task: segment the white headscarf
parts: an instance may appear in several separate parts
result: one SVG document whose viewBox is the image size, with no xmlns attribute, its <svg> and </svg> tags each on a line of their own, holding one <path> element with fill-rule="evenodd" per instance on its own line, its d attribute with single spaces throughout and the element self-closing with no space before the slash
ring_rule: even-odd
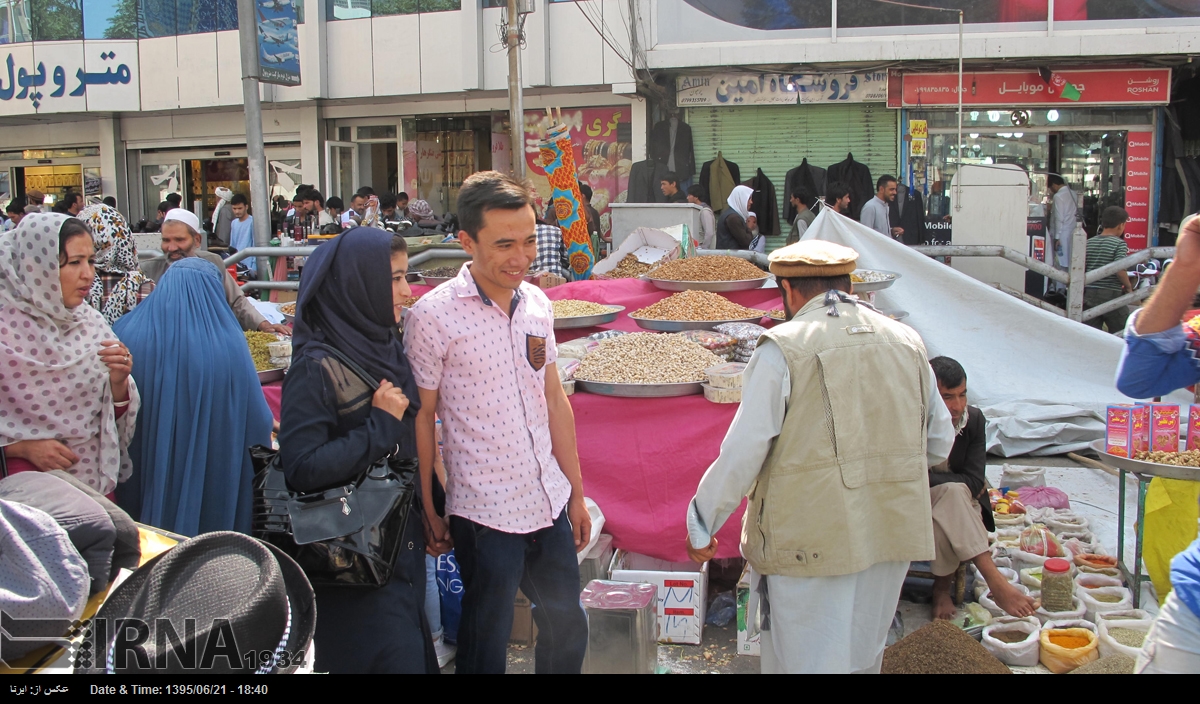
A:
<svg viewBox="0 0 1200 704">
<path fill-rule="evenodd" d="M 753 190 L 749 186 L 740 185 L 735 187 L 728 197 L 727 202 L 728 206 L 734 209 L 744 220 L 748 220 L 750 216 L 749 207 L 749 202 L 753 194 Z"/>
<path fill-rule="evenodd" d="M 0 235 L 0 447 L 24 440 L 58 439 L 81 458 L 68 471 L 101 493 L 108 493 L 131 474 L 132 467 L 126 449 L 134 431 L 139 398 L 132 376 L 129 380 L 130 405 L 121 419 L 116 418 L 108 370 L 98 356 L 102 341 L 117 338 L 99 312 L 84 303 L 70 310 L 63 304 L 58 265 L 59 230 L 68 216 L 54 213 L 27 214 L 16 229 Z"/>
<path fill-rule="evenodd" d="M 217 197 L 216 206 L 211 217 L 211 221 L 215 229 L 217 224 L 219 214 L 223 208 L 229 207 L 229 203 L 233 197 L 233 193 L 230 189 L 223 187 L 217 187 L 214 192 Z"/>
</svg>

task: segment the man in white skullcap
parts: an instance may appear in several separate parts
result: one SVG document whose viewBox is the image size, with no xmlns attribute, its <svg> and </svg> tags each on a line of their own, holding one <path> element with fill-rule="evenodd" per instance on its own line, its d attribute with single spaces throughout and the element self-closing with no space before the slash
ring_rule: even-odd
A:
<svg viewBox="0 0 1200 704">
<path fill-rule="evenodd" d="M 755 572 L 751 587 L 758 592 L 762 672 L 811 673 L 879 673 L 886 639 L 910 560 L 931 560 L 935 554 L 927 469 L 946 460 L 953 446 L 954 432 L 949 412 L 942 401 L 922 341 L 914 330 L 885 316 L 851 296 L 851 274 L 858 256 L 854 250 L 821 240 L 804 240 L 770 254 L 770 269 L 778 279 L 787 320 L 763 334 L 743 375 L 742 403 L 721 446 L 720 455 L 703 476 L 687 513 L 689 556 L 701 563 L 716 554 L 716 533 L 747 496 L 740 550 Z"/>
<path fill-rule="evenodd" d="M 224 286 L 226 297 L 238 321 L 244 330 L 282 333 L 288 335 L 292 334 L 290 328 L 268 322 L 243 294 L 233 277 L 229 275 L 222 259 L 213 253 L 200 249 L 201 231 L 198 217 L 190 211 L 178 207 L 167 212 L 163 220 L 161 231 L 163 256 L 141 262 L 141 272 L 157 283 L 172 263 L 187 257 L 200 257 L 216 265 L 224 274 Z"/>
</svg>

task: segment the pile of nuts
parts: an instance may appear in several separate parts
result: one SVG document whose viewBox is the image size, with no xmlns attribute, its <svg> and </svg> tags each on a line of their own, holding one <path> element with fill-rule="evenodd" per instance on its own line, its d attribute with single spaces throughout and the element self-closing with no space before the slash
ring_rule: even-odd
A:
<svg viewBox="0 0 1200 704">
<path fill-rule="evenodd" d="M 575 373 L 575 379 L 606 383 L 643 384 L 683 383 L 705 381 L 705 370 L 725 361 L 699 345 L 675 334 L 631 333 L 603 341 L 598 348 L 584 358 Z"/>
<path fill-rule="evenodd" d="M 853 283 L 875 283 L 888 281 L 894 279 L 894 275 L 876 271 L 862 269 L 864 270 L 857 270 L 851 274 L 851 279 Z"/>
<path fill-rule="evenodd" d="M 1155 451 L 1151 452 L 1143 451 L 1136 454 L 1135 459 L 1160 464 L 1177 466 L 1200 467 L 1200 450 L 1190 450 L 1183 452 L 1169 452 Z"/>
<path fill-rule="evenodd" d="M 656 303 L 633 312 L 630 316 L 636 318 L 670 321 L 714 321 L 741 320 L 764 317 L 766 313 L 761 310 L 748 308 L 734 303 L 716 293 L 696 290 L 689 290 L 676 293 Z"/>
<path fill-rule="evenodd" d="M 281 314 L 295 316 L 296 303 L 294 302 L 280 304 L 278 308 Z"/>
<path fill-rule="evenodd" d="M 612 312 L 612 307 L 582 300 L 552 300 L 553 314 L 556 319 L 601 315 Z"/>
<path fill-rule="evenodd" d="M 747 260 L 727 255 L 711 255 L 671 261 L 661 265 L 650 274 L 653 279 L 672 281 L 691 281 L 702 282 L 759 280 L 767 278 L 768 274 Z"/>
<path fill-rule="evenodd" d="M 642 262 L 632 254 L 627 254 L 606 276 L 613 279 L 636 278 L 650 271 L 655 266 L 652 264 L 647 264 Z"/>
<path fill-rule="evenodd" d="M 461 264 L 456 266 L 443 266 L 421 272 L 422 277 L 447 278 L 453 278 L 457 276 L 461 268 Z"/>
</svg>

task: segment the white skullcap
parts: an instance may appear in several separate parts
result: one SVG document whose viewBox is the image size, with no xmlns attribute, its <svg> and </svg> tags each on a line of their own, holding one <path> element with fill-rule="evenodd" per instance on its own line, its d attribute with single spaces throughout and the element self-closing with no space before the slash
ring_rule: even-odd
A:
<svg viewBox="0 0 1200 704">
<path fill-rule="evenodd" d="M 180 208 L 175 208 L 167 212 L 163 220 L 163 224 L 169 221 L 179 221 L 189 226 L 194 233 L 201 233 L 201 228 L 199 219 L 193 212 Z"/>
</svg>

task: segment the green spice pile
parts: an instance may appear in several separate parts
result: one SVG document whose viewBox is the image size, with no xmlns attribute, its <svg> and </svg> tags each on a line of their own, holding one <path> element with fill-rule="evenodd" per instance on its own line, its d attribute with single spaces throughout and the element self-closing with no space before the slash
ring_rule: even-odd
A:
<svg viewBox="0 0 1200 704">
<path fill-rule="evenodd" d="M 948 621 L 938 621 L 927 624 L 885 650 L 881 674 L 1011 674 L 1011 670 L 969 635 Z"/>
</svg>

